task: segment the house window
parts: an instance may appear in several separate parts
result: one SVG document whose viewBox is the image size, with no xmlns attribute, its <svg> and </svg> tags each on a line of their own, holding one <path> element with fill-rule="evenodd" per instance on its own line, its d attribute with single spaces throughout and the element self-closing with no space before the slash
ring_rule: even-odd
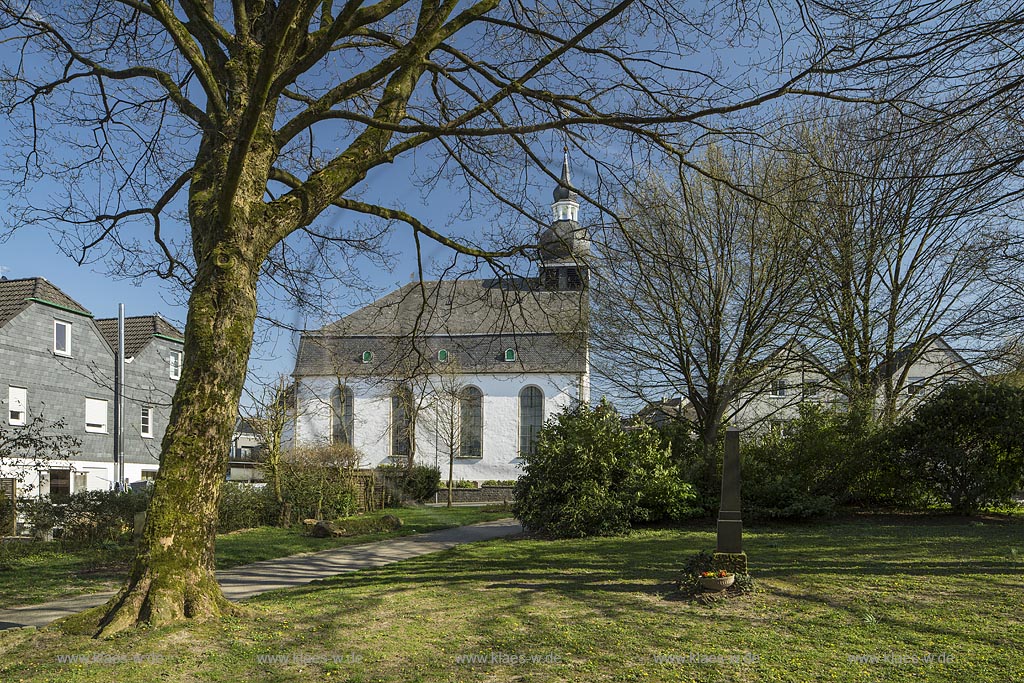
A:
<svg viewBox="0 0 1024 683">
<path fill-rule="evenodd" d="M 157 474 L 157 470 L 141 470 L 141 481 L 155 481 Z"/>
<path fill-rule="evenodd" d="M 516 360 L 516 352 L 513 348 L 509 348 L 505 350 L 504 359 L 507 362 L 512 362 Z"/>
<path fill-rule="evenodd" d="M 520 393 L 520 456 L 532 455 L 535 451 L 536 439 L 542 425 L 544 416 L 544 397 L 542 391 L 534 386 L 527 386 Z"/>
<path fill-rule="evenodd" d="M 440 349 L 437 354 L 438 361 L 444 363 L 449 360 L 449 352 L 444 349 Z"/>
<path fill-rule="evenodd" d="M 73 475 L 74 485 L 72 491 L 74 492 L 88 491 L 88 472 L 75 472 Z"/>
<path fill-rule="evenodd" d="M 49 485 L 49 495 L 52 500 L 69 497 L 71 493 L 71 471 L 68 469 L 51 469 L 48 471 Z"/>
<path fill-rule="evenodd" d="M 86 398 L 86 421 L 85 428 L 87 432 L 102 433 L 106 433 L 107 429 L 107 401 L 105 400 Z"/>
<path fill-rule="evenodd" d="M 470 386 L 463 389 L 460 398 L 460 433 L 459 456 L 465 458 L 482 458 L 482 393 L 478 388 Z"/>
<path fill-rule="evenodd" d="M 338 386 L 333 390 L 331 401 L 332 408 L 331 413 L 331 442 L 337 444 L 352 444 L 354 431 L 354 398 L 352 389 L 346 386 Z"/>
<path fill-rule="evenodd" d="M 392 396 L 392 417 L 391 422 L 392 456 L 407 456 L 411 453 L 413 424 L 411 414 L 413 397 L 411 390 L 404 386 L 396 389 Z"/>
<path fill-rule="evenodd" d="M 64 321 L 54 320 L 53 349 L 55 354 L 67 356 L 71 356 L 71 323 Z"/>
<path fill-rule="evenodd" d="M 906 388 L 907 395 L 918 395 L 925 389 L 925 378 L 921 377 L 908 377 Z"/>
<path fill-rule="evenodd" d="M 787 393 L 787 381 L 783 379 L 775 380 L 771 383 L 770 395 L 774 397 L 784 397 Z"/>
<path fill-rule="evenodd" d="M 182 364 L 182 351 L 171 351 L 169 357 L 169 377 L 175 380 L 180 379 Z"/>
<path fill-rule="evenodd" d="M 361 358 L 362 363 L 366 364 L 371 362 L 373 358 L 373 354 L 372 351 L 363 351 Z"/>
<path fill-rule="evenodd" d="M 818 383 L 812 382 L 808 382 L 803 385 L 803 396 L 806 398 L 812 398 L 817 396 L 819 392 L 819 387 Z"/>
<path fill-rule="evenodd" d="M 140 422 L 141 428 L 141 437 L 152 438 L 153 436 L 152 424 L 153 414 L 153 409 L 147 406 L 141 408 L 141 418 Z"/>
<path fill-rule="evenodd" d="M 13 426 L 24 426 L 27 422 L 27 389 L 18 387 L 10 386 L 8 400 L 9 424 Z"/>
</svg>

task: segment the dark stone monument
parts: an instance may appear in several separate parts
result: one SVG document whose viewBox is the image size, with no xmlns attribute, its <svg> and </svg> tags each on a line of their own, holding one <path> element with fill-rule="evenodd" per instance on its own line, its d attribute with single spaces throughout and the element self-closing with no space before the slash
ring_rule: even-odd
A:
<svg viewBox="0 0 1024 683">
<path fill-rule="evenodd" d="M 725 436 L 720 509 L 717 527 L 717 547 L 714 556 L 716 568 L 739 573 L 747 573 L 746 556 L 742 548 L 741 489 L 739 435 L 739 429 L 729 428 Z"/>
</svg>

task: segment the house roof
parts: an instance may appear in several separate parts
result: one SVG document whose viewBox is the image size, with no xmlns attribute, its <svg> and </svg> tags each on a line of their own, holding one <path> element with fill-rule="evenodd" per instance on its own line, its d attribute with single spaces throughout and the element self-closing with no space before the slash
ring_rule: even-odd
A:
<svg viewBox="0 0 1024 683">
<path fill-rule="evenodd" d="M 469 279 L 409 284 L 328 326 L 301 336 L 294 375 L 299 376 L 364 376 L 375 375 L 410 376 L 429 367 L 439 371 L 438 351 L 447 350 L 461 372 L 550 372 L 581 373 L 586 371 L 586 326 L 587 295 L 581 291 L 548 291 L 540 289 L 534 279 Z M 516 350 L 516 361 L 505 361 L 506 349 Z M 373 354 L 373 361 L 364 364 L 362 356 L 367 350 Z"/>
<path fill-rule="evenodd" d="M 976 369 L 968 362 L 938 334 L 931 334 L 923 338 L 916 343 L 906 345 L 895 352 L 890 360 L 879 363 L 872 372 L 877 381 L 894 374 L 902 367 L 919 359 L 926 353 L 933 348 L 946 353 L 961 367 L 968 370 L 975 375 L 980 376 Z"/>
<path fill-rule="evenodd" d="M 33 302 L 53 306 L 80 315 L 92 317 L 91 313 L 83 306 L 42 277 L 34 277 L 14 280 L 0 279 L 0 327 L 12 319 L 22 310 Z"/>
<path fill-rule="evenodd" d="M 125 318 L 125 356 L 134 357 L 152 339 L 157 336 L 168 338 L 183 342 L 183 335 L 178 329 L 158 315 L 134 316 Z M 118 318 L 104 318 L 95 321 L 103 336 L 112 349 L 117 349 L 117 338 Z"/>
</svg>

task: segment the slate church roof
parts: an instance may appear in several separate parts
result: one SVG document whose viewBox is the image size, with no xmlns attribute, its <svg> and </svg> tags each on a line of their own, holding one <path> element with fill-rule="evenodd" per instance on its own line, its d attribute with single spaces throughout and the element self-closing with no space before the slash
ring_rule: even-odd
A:
<svg viewBox="0 0 1024 683">
<path fill-rule="evenodd" d="M 446 350 L 461 372 L 497 373 L 506 372 L 584 373 L 587 367 L 586 332 L 588 301 L 586 291 L 546 291 L 533 278 L 511 279 L 470 279 L 411 283 L 317 331 L 307 332 L 301 337 L 294 376 L 324 376 L 395 375 L 414 374 L 426 365 L 439 366 L 438 351 Z M 515 361 L 506 361 L 506 350 L 515 350 Z M 363 362 L 363 352 L 373 353 L 371 362 Z"/>
</svg>

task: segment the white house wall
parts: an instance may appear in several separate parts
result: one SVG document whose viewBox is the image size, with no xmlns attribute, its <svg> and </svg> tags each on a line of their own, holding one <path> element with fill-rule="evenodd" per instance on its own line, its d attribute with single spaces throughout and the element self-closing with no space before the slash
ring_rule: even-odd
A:
<svg viewBox="0 0 1024 683">
<path fill-rule="evenodd" d="M 528 386 L 539 387 L 544 395 L 545 419 L 580 400 L 589 400 L 588 378 L 573 374 L 468 374 L 459 376 L 458 382 L 465 386 L 475 386 L 482 392 L 483 428 L 482 457 L 455 459 L 454 478 L 474 481 L 515 479 L 521 474 L 519 452 L 519 397 L 521 390 Z M 354 430 L 354 445 L 363 456 L 363 466 L 372 467 L 393 462 L 391 455 L 391 385 L 365 380 L 356 380 L 346 383 L 353 390 Z M 330 437 L 330 396 L 337 384 L 337 378 L 307 378 L 297 381 L 296 443 L 301 446 L 328 442 Z M 438 465 L 446 479 L 448 463 L 447 452 L 429 423 L 430 408 L 424 402 L 416 433 L 416 461 L 423 464 Z M 419 390 L 417 398 L 430 393 Z M 426 378 L 428 383 L 438 378 Z"/>
</svg>

